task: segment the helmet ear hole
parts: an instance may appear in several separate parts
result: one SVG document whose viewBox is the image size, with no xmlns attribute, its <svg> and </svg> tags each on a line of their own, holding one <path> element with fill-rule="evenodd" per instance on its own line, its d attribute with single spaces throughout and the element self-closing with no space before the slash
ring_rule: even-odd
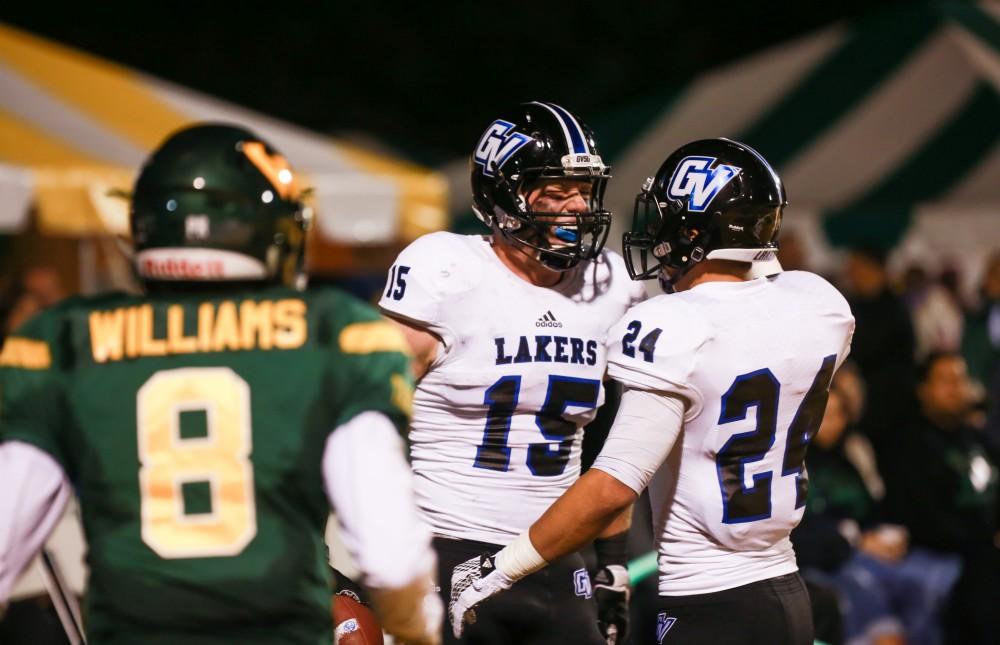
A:
<svg viewBox="0 0 1000 645">
<path fill-rule="evenodd" d="M 699 237 L 702 233 L 702 230 L 693 226 L 682 226 L 679 232 L 679 236 L 684 243 L 693 244 Z"/>
</svg>

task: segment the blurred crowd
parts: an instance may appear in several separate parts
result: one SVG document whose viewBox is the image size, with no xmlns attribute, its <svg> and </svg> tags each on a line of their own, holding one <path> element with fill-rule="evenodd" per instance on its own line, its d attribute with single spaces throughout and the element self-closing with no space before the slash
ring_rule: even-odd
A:
<svg viewBox="0 0 1000 645">
<path fill-rule="evenodd" d="M 58 272 L 52 267 L 45 265 L 35 265 L 16 272 L 0 283 L 0 341 L 17 328 L 24 322 L 42 310 L 55 304 L 69 295 Z"/>
<path fill-rule="evenodd" d="M 840 275 L 829 276 L 847 297 L 857 321 L 851 357 L 834 379 L 822 425 L 807 455 L 810 490 L 804 519 L 792 536 L 802 571 L 810 586 L 819 640 L 832 644 L 922 645 L 941 643 L 993 643 L 1000 637 L 1000 497 L 997 493 L 1000 457 L 1000 251 L 989 258 L 973 301 L 963 298 L 955 270 L 932 273 L 917 265 L 891 275 L 885 251 L 871 246 L 849 249 Z M 0 319 L 4 336 L 32 315 L 66 297 L 67 291 L 54 268 L 34 265 L 12 276 L 1 286 Z M 781 259 L 786 269 L 804 268 L 796 239 L 783 240 Z M 632 542 L 637 557 L 652 543 L 643 535 Z M 656 593 L 639 586 L 633 611 L 644 611 L 643 593 Z M 639 511 L 633 532 L 649 533 L 649 525 Z"/>
<path fill-rule="evenodd" d="M 896 276 L 887 271 L 887 253 L 875 247 L 850 248 L 840 276 L 831 276 L 850 303 L 857 322 L 850 360 L 834 378 L 824 420 L 807 454 L 810 489 L 804 520 L 792 535 L 800 566 L 811 587 L 819 638 L 827 642 L 892 644 L 993 643 L 1000 639 L 1000 499 L 997 493 L 1000 455 L 1000 251 L 989 257 L 973 301 L 962 299 L 957 272 L 948 269 L 935 275 L 920 266 L 910 266 Z M 797 268 L 795 255 L 783 254 L 785 268 Z"/>
</svg>

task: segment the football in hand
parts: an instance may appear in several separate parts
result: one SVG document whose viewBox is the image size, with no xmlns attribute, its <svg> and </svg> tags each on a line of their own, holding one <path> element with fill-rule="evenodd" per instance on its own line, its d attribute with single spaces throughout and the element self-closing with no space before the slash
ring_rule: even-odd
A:
<svg viewBox="0 0 1000 645">
<path fill-rule="evenodd" d="M 384 645 L 383 635 L 377 619 L 375 615 L 370 608 L 358 601 L 354 594 L 347 592 L 334 595 L 333 602 L 334 641 L 335 645 Z"/>
</svg>

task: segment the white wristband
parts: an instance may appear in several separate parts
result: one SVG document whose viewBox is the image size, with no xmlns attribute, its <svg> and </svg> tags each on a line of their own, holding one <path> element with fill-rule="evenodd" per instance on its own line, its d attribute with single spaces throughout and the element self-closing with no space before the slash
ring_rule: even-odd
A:
<svg viewBox="0 0 1000 645">
<path fill-rule="evenodd" d="M 495 560 L 497 570 L 514 582 L 545 567 L 548 563 L 538 552 L 533 545 L 526 530 L 507 546 L 497 553 Z"/>
</svg>

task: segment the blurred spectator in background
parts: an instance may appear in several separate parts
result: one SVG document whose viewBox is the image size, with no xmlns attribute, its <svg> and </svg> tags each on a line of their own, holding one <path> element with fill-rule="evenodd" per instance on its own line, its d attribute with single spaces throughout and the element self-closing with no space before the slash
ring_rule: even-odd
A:
<svg viewBox="0 0 1000 645">
<path fill-rule="evenodd" d="M 922 550 L 909 553 L 906 528 L 883 523 L 881 504 L 885 488 L 876 467 L 872 447 L 866 438 L 852 428 L 863 387 L 852 364 L 847 362 L 834 379 L 821 427 L 810 446 L 806 461 L 810 490 L 804 518 L 792 535 L 799 566 L 810 581 L 831 586 L 840 597 L 846 643 L 853 645 L 935 645 L 941 642 L 940 613 L 960 568 L 956 558 L 943 558 Z"/>
<path fill-rule="evenodd" d="M 16 283 L 8 287 L 0 305 L 0 320 L 2 324 L 0 328 L 0 342 L 23 322 L 27 320 L 43 309 L 38 300 L 33 294 L 26 292 L 20 284 Z"/>
<path fill-rule="evenodd" d="M 867 402 L 858 427 L 871 439 L 880 461 L 891 434 L 898 428 L 899 421 L 912 406 L 914 355 L 914 334 L 908 310 L 904 302 L 890 290 L 885 263 L 886 251 L 872 246 L 861 246 L 850 250 L 843 278 L 843 290 L 856 320 L 856 329 L 852 343 L 851 357 L 859 368 L 867 388 Z"/>
<path fill-rule="evenodd" d="M 782 230 L 777 257 L 783 269 L 787 271 L 798 270 L 813 270 L 808 264 L 806 260 L 808 256 L 804 242 L 801 236 L 793 230 L 789 231 Z"/>
<path fill-rule="evenodd" d="M 982 279 L 979 285 L 978 300 L 965 317 L 965 331 L 962 337 L 962 353 L 969 368 L 969 376 L 985 388 L 989 387 L 997 374 L 997 369 L 1000 364 L 1000 251 L 996 251 L 987 259 Z"/>
<path fill-rule="evenodd" d="M 1000 449 L 1000 388 L 1000 250 L 989 256 L 980 284 L 977 303 L 966 316 L 961 350 L 967 364 L 970 377 L 983 388 L 983 392 L 989 395 L 989 423 L 988 436 L 995 450 Z"/>
<path fill-rule="evenodd" d="M 997 545 L 997 498 L 998 476 L 997 461 L 990 454 L 981 432 L 966 423 L 971 403 L 970 386 L 964 359 L 955 352 L 934 352 L 922 362 L 917 372 L 919 409 L 910 422 L 906 433 L 897 435 L 880 467 L 886 484 L 886 504 L 888 517 L 908 528 L 912 544 L 961 558 L 962 570 L 946 617 L 949 643 L 998 643 L 1000 639 L 1000 552 Z"/>
<path fill-rule="evenodd" d="M 25 291 L 37 298 L 42 308 L 47 308 L 59 302 L 67 296 L 67 292 L 59 275 L 55 268 L 47 265 L 40 265 L 29 268 L 22 273 L 21 282 Z"/>
<path fill-rule="evenodd" d="M 903 279 L 903 298 L 909 310 L 915 336 L 915 355 L 918 359 L 928 355 L 933 351 L 957 351 L 961 344 L 964 315 L 961 304 L 954 294 L 940 280 L 933 277 L 921 265 L 911 265 L 906 269 Z"/>
<path fill-rule="evenodd" d="M 959 307 L 964 308 L 965 299 L 962 294 L 962 278 L 960 270 L 956 264 L 949 262 L 944 265 L 938 276 L 938 282 L 948 293 Z"/>
<path fill-rule="evenodd" d="M 53 267 L 40 265 L 25 270 L 14 277 L 5 290 L 0 302 L 0 343 L 11 332 L 37 313 L 65 298 L 67 294 L 59 275 Z"/>
</svg>

